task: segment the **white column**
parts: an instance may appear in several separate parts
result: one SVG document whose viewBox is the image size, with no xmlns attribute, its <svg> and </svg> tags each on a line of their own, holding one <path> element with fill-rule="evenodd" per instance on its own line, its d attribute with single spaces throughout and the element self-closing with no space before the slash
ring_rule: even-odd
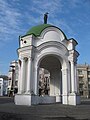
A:
<svg viewBox="0 0 90 120">
<path fill-rule="evenodd" d="M 64 104 L 68 104 L 68 69 L 66 68 L 62 68 L 62 103 Z"/>
<path fill-rule="evenodd" d="M 78 80 L 77 75 L 77 67 L 75 63 L 75 91 L 77 94 L 77 84 L 78 86 L 77 82 L 77 78 Z"/>
<path fill-rule="evenodd" d="M 68 74 L 68 88 L 70 94 L 71 92 L 71 64 L 69 62 Z"/>
<path fill-rule="evenodd" d="M 25 61 L 26 60 L 22 59 L 21 66 L 21 75 L 20 79 L 21 77 L 20 82 L 20 92 L 22 93 L 26 92 L 24 90 L 24 86 L 25 74 L 24 67 L 25 69 Z"/>
<path fill-rule="evenodd" d="M 79 96 L 75 93 L 77 93 L 77 83 L 76 79 L 77 81 L 76 74 L 76 65 L 74 61 L 72 59 L 71 64 L 71 93 L 69 94 L 68 101 L 70 105 L 75 105 L 80 104 L 80 96 Z"/>
<path fill-rule="evenodd" d="M 75 68 L 74 61 L 71 61 L 71 92 L 74 93 L 75 91 Z"/>
<path fill-rule="evenodd" d="M 34 91 L 35 95 L 38 95 L 38 91 L 39 87 L 38 89 L 39 77 L 39 66 L 36 66 L 35 64 L 34 69 L 34 79 L 35 77 L 34 82 Z"/>
<path fill-rule="evenodd" d="M 32 60 L 29 56 L 28 60 L 27 73 L 27 79 L 26 92 L 27 94 L 31 94 L 31 90 L 30 85 L 31 87 L 30 83 L 31 85 L 32 75 L 32 63 L 31 62 Z"/>
<path fill-rule="evenodd" d="M 54 75 L 54 71 L 52 71 L 54 70 L 50 71 L 50 96 L 55 96 L 55 82 Z"/>
<path fill-rule="evenodd" d="M 62 93 L 63 95 L 67 95 L 68 91 L 68 69 L 67 68 L 63 68 L 62 71 Z"/>
<path fill-rule="evenodd" d="M 21 61 L 19 59 L 18 66 L 18 73 L 19 71 L 18 78 L 18 94 L 21 94 L 21 88 L 20 90 L 21 86 L 20 88 L 21 84 L 21 68 L 20 63 Z"/>
</svg>

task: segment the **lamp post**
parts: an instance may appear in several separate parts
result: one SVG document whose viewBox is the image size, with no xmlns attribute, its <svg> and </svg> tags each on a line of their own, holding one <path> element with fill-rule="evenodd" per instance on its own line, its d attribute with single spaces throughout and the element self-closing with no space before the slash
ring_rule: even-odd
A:
<svg viewBox="0 0 90 120">
<path fill-rule="evenodd" d="M 14 70 L 15 66 L 13 65 L 9 66 L 11 67 L 12 74 L 12 78 L 11 81 L 12 79 L 11 85 L 10 96 L 13 96 L 14 94 L 14 85 L 15 87 L 14 83 L 15 82 L 14 79 L 15 68 Z"/>
</svg>

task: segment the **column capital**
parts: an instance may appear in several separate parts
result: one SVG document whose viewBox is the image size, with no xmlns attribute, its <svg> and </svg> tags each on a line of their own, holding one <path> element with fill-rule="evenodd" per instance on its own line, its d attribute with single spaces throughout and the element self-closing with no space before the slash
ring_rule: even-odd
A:
<svg viewBox="0 0 90 120">
<path fill-rule="evenodd" d="M 33 57 L 29 56 L 28 55 L 28 60 L 33 60 Z"/>
<path fill-rule="evenodd" d="M 77 51 L 73 50 L 71 51 L 69 51 L 69 55 L 68 60 L 71 62 L 72 61 L 76 63 L 77 63 L 77 58 L 79 54 Z"/>
<path fill-rule="evenodd" d="M 28 59 L 31 60 L 33 58 L 29 56 Z"/>
<path fill-rule="evenodd" d="M 77 64 L 77 59 L 73 59 L 75 60 L 69 60 L 71 64 Z"/>
<path fill-rule="evenodd" d="M 66 67 L 67 68 L 62 68 L 61 71 L 65 71 L 69 69 Z"/>
<path fill-rule="evenodd" d="M 24 57 L 21 57 L 20 60 L 23 61 L 24 61 Z"/>
<path fill-rule="evenodd" d="M 24 56 L 26 57 L 21 57 L 19 60 L 23 61 L 28 60 L 28 57 Z"/>
</svg>

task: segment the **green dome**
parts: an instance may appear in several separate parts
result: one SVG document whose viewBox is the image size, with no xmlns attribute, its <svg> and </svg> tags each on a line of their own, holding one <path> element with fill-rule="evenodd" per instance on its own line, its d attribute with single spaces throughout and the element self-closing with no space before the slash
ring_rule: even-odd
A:
<svg viewBox="0 0 90 120">
<path fill-rule="evenodd" d="M 49 27 L 53 27 L 59 29 L 63 34 L 65 38 L 67 38 L 63 31 L 59 28 L 53 25 L 49 24 L 40 24 L 42 25 L 35 26 L 30 29 L 26 34 L 26 35 L 23 36 L 27 36 L 33 34 L 35 36 L 40 36 L 41 32 L 45 29 Z"/>
<path fill-rule="evenodd" d="M 47 24 L 40 24 L 42 25 L 35 26 L 30 29 L 26 34 L 27 35 L 28 35 L 32 34 L 36 36 L 40 36 L 41 32 L 46 28 L 49 27 L 53 27 L 53 25 Z"/>
</svg>

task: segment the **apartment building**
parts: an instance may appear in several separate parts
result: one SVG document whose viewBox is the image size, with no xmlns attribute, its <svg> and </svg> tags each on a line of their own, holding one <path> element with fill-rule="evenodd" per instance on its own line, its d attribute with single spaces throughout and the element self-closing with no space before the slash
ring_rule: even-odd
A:
<svg viewBox="0 0 90 120">
<path fill-rule="evenodd" d="M 78 82 L 78 86 L 79 84 L 78 88 L 79 92 L 81 96 L 81 97 L 88 98 L 90 97 L 90 65 L 84 64 L 83 65 L 79 64 L 78 63 L 77 68 Z"/>
<path fill-rule="evenodd" d="M 0 75 L 0 96 L 7 96 L 8 94 L 8 76 L 4 75 Z"/>
<path fill-rule="evenodd" d="M 10 65 L 9 71 L 8 74 L 8 80 L 9 78 L 8 82 L 8 86 L 9 96 L 12 95 L 13 96 L 16 92 L 17 94 L 18 88 L 18 61 L 15 61 L 15 60 L 11 62 Z"/>
</svg>

